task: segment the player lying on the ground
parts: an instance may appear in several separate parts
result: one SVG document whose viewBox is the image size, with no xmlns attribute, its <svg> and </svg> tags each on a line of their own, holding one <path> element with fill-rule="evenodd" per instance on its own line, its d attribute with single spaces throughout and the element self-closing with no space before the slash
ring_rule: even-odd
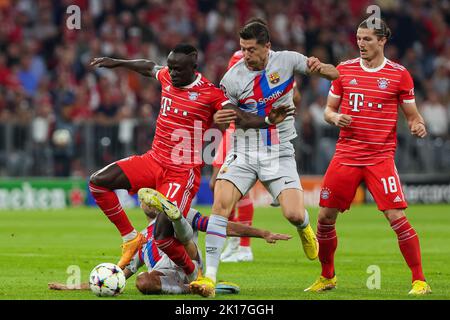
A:
<svg viewBox="0 0 450 320">
<path fill-rule="evenodd" d="M 148 241 L 139 249 L 129 265 L 125 267 L 124 272 L 127 279 L 136 273 L 140 267 L 145 264 L 148 270 L 147 272 L 142 272 L 137 276 L 136 283 L 138 290 L 145 294 L 182 294 L 189 293 L 189 281 L 184 271 L 173 262 L 160 250 L 156 247 L 153 237 L 153 232 L 156 218 L 158 211 L 153 208 L 149 208 L 145 203 L 141 203 L 142 208 L 147 217 L 149 224 L 147 228 L 141 232 Z M 207 227 L 209 218 L 200 214 L 197 210 L 191 208 L 186 218 L 193 230 L 191 239 L 183 243 L 192 260 L 201 265 L 201 255 L 196 244 L 198 235 L 196 231 L 201 231 L 205 232 Z M 283 234 L 276 234 L 269 231 L 255 228 L 241 224 L 230 222 L 227 229 L 227 236 L 243 236 L 261 238 L 265 240 L 269 243 L 274 243 L 278 240 L 289 240 L 292 236 Z M 239 293 L 239 287 L 233 283 L 221 281 L 217 283 L 216 290 L 220 293 Z M 49 288 L 55 290 L 89 290 L 89 283 L 83 283 L 78 288 L 73 288 L 61 283 L 48 283 Z"/>
</svg>

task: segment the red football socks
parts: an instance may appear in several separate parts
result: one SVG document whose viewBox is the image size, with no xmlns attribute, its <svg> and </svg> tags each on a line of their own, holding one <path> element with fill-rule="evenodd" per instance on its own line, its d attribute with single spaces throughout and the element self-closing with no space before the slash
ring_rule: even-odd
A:
<svg viewBox="0 0 450 320">
<path fill-rule="evenodd" d="M 335 224 L 324 224 L 319 221 L 318 224 L 316 237 L 317 237 L 319 244 L 319 259 L 321 263 L 322 267 L 322 271 L 321 275 L 326 278 L 329 279 L 333 278 L 335 274 L 334 265 L 334 256 L 337 246 L 338 241 L 336 232 L 335 228 Z"/>
<path fill-rule="evenodd" d="M 158 247 L 162 251 L 167 254 L 167 255 L 175 264 L 183 269 L 187 275 L 191 274 L 195 268 L 194 264 L 188 255 L 183 245 L 180 241 L 173 237 L 158 240 L 155 239 L 155 243 Z"/>
<path fill-rule="evenodd" d="M 424 275 L 422 270 L 421 257 L 420 246 L 418 237 L 415 231 L 410 224 L 405 216 L 392 222 L 391 225 L 392 229 L 396 232 L 400 249 L 403 256 L 412 273 L 412 281 L 419 280 L 425 281 Z"/>
<path fill-rule="evenodd" d="M 97 204 L 101 209 L 107 217 L 116 227 L 119 231 L 122 236 L 124 236 L 132 232 L 134 229 L 129 220 L 126 214 L 122 208 L 118 198 L 114 191 L 110 190 L 106 188 L 97 186 L 89 182 L 89 188 Z"/>
<path fill-rule="evenodd" d="M 244 197 L 239 201 L 237 205 L 238 209 L 238 221 L 243 224 L 250 226 L 252 225 L 252 223 L 254 212 L 254 208 L 252 200 L 247 196 L 245 197 Z M 250 245 L 250 238 L 248 237 L 241 237 L 240 240 L 240 246 L 249 247 Z"/>
</svg>

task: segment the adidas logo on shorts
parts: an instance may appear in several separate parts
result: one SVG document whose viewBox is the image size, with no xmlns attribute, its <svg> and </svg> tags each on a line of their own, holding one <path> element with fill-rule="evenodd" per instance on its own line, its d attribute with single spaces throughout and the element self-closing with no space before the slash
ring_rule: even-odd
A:
<svg viewBox="0 0 450 320">
<path fill-rule="evenodd" d="M 397 195 L 395 199 L 392 201 L 395 203 L 402 202 L 402 199 Z"/>
</svg>

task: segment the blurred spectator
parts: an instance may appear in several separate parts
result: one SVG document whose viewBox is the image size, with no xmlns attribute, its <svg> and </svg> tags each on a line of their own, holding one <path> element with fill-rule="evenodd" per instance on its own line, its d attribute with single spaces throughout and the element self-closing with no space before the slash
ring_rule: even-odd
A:
<svg viewBox="0 0 450 320">
<path fill-rule="evenodd" d="M 445 138 L 449 135 L 448 117 L 447 110 L 443 104 L 439 100 L 438 94 L 434 91 L 430 91 L 428 94 L 428 98 L 422 105 L 421 109 L 421 113 L 427 125 L 428 131 L 431 137 L 435 138 L 439 137 L 441 138 Z"/>
<path fill-rule="evenodd" d="M 93 57 L 108 56 L 130 59 L 147 57 L 163 65 L 171 48 L 180 41 L 190 42 L 199 48 L 199 70 L 213 82 L 218 84 L 225 71 L 229 57 L 239 48 L 238 30 L 247 19 L 254 17 L 265 18 L 270 25 L 273 50 L 295 50 L 309 56 L 313 55 L 326 62 L 337 64 L 358 55 L 355 35 L 356 25 L 367 16 L 368 0 L 320 1 L 294 0 L 223 0 L 217 1 L 195 0 L 20 0 L 14 1 L 0 0 L 0 123 L 0 131 L 20 134 L 0 134 L 0 156 L 21 159 L 14 150 L 34 155 L 33 170 L 23 169 L 20 174 L 46 174 L 37 163 L 48 155 L 45 148 L 53 148 L 55 159 L 55 174 L 64 175 L 89 173 L 108 162 L 135 153 L 145 152 L 151 144 L 154 123 L 159 111 L 160 97 L 158 83 L 122 69 L 106 70 L 92 69 L 89 64 Z M 378 4 L 393 33 L 393 37 L 386 49 L 387 58 L 404 64 L 413 75 L 418 104 L 426 115 L 431 138 L 423 143 L 442 141 L 442 151 L 449 144 L 450 72 L 450 33 L 447 1 L 401 1 L 379 0 Z M 337 131 L 320 120 L 330 84 L 324 79 L 299 77 L 297 81 L 302 95 L 300 114 L 297 118 L 299 137 L 296 146 L 302 172 L 320 174 L 332 150 L 328 143 L 336 138 Z M 399 171 L 421 170 L 419 165 L 408 165 L 408 161 L 419 161 L 407 128 L 399 123 L 399 150 L 400 154 Z M 77 4 L 81 10 L 81 30 L 66 29 L 66 7 Z M 53 132 L 59 129 L 61 141 L 70 136 L 64 147 L 54 145 Z M 87 151 L 95 149 L 95 160 Z M 428 98 L 422 106 L 420 102 L 424 97 Z M 426 170 L 436 170 L 432 165 Z"/>
<path fill-rule="evenodd" d="M 436 91 L 430 90 L 428 93 L 428 99 L 422 105 L 421 112 L 427 124 L 429 138 L 432 143 L 431 147 L 432 151 L 432 157 L 431 161 L 436 170 L 449 169 L 450 167 L 449 161 L 450 149 L 450 140 L 448 139 L 449 135 L 448 111 L 446 107 L 439 101 L 439 97 Z"/>
</svg>

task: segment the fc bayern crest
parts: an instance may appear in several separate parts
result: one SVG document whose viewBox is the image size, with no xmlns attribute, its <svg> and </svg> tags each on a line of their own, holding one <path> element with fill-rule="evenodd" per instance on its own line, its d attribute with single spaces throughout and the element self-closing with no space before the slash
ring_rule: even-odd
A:
<svg viewBox="0 0 450 320">
<path fill-rule="evenodd" d="M 321 199 L 326 200 L 328 200 L 330 196 L 331 191 L 327 188 L 323 188 L 320 193 L 320 195 Z"/>
<path fill-rule="evenodd" d="M 378 79 L 378 86 L 379 88 L 385 90 L 383 89 L 387 89 L 389 84 L 389 80 L 384 78 L 380 78 L 382 79 Z"/>
<path fill-rule="evenodd" d="M 189 99 L 193 101 L 197 100 L 199 95 L 199 93 L 197 92 L 188 92 Z"/>
<path fill-rule="evenodd" d="M 280 81 L 280 77 L 278 73 L 278 72 L 275 72 L 269 75 L 269 80 L 272 84 L 276 84 Z"/>
</svg>

